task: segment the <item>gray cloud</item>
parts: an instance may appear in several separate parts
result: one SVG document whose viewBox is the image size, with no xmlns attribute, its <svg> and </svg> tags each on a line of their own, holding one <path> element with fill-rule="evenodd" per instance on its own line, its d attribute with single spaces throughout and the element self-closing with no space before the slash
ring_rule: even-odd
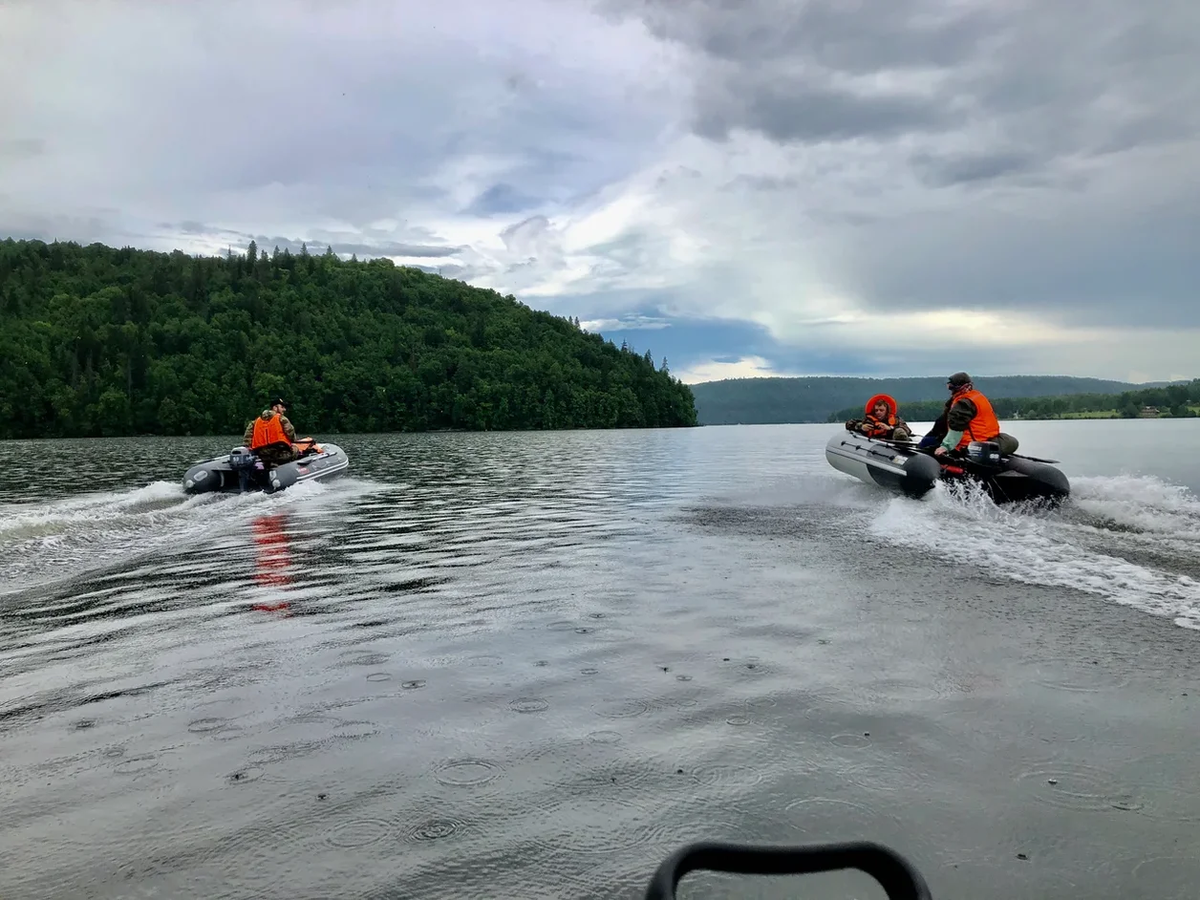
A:
<svg viewBox="0 0 1200 900">
<path fill-rule="evenodd" d="M 845 162 L 840 170 L 809 168 L 809 184 L 789 191 L 787 177 L 740 175 L 725 192 L 774 184 L 797 199 L 814 231 L 812 256 L 837 286 L 877 312 L 932 310 L 947 307 L 1031 312 L 1065 327 L 1200 327 L 1200 168 L 1200 3 L 1171 0 L 1149 5 L 1103 0 L 1074 5 L 1018 0 L 980 7 L 935 0 L 910 0 L 874 5 L 836 0 L 601 0 L 608 13 L 639 18 L 656 34 L 692 51 L 696 81 L 692 129 L 703 138 L 724 139 L 737 127 L 804 149 L 806 160 L 826 160 L 819 146 L 840 141 Z"/>
<path fill-rule="evenodd" d="M 1027 170 L 1034 158 L 1106 153 L 1195 136 L 1200 125 L 1196 61 L 1200 56 L 1200 6 L 1188 0 L 1167 0 L 1151 5 L 1105 0 L 1073 5 L 1017 0 L 980 8 L 934 0 L 907 0 L 869 5 L 841 0 L 693 0 L 600 0 L 601 8 L 616 16 L 638 16 L 652 32 L 700 53 L 694 120 L 697 133 L 714 138 L 739 125 L 781 140 L 884 140 L 933 132 L 968 135 L 976 146 L 958 149 L 959 165 L 971 169 L 966 159 L 998 158 L 1017 144 L 1029 155 L 989 178 Z M 936 184 L 983 180 L 968 171 L 965 179 L 946 164 L 940 177 L 929 157 L 917 154 L 913 164 Z"/>
<path fill-rule="evenodd" d="M 537 215 L 523 220 L 507 227 L 501 231 L 500 236 L 508 250 L 516 257 L 527 257 L 536 255 L 539 249 L 539 245 L 550 228 L 549 220 L 544 215 Z"/>
<path fill-rule="evenodd" d="M 541 205 L 542 200 L 522 192 L 509 183 L 496 183 L 480 194 L 465 211 L 470 214 L 486 216 L 496 214 L 519 212 Z"/>
<path fill-rule="evenodd" d="M 945 127 L 956 117 L 944 101 L 903 94 L 863 94 L 824 86 L 782 81 L 765 74 L 733 78 L 731 83 L 705 93 L 696 114 L 696 132 L 706 137 L 725 138 L 732 127 L 745 127 L 781 141 L 804 141 L 843 140 L 863 136 L 884 137 Z"/>
<path fill-rule="evenodd" d="M 878 226 L 863 228 L 840 251 L 852 285 L 879 311 L 936 309 L 942 306 L 1023 311 L 1069 327 L 1200 328 L 1200 255 L 1196 251 L 1200 225 L 1200 191 L 1192 184 L 1171 200 L 1160 198 L 1154 210 L 1132 210 L 1116 219 L 1084 195 L 1060 201 L 1062 207 L 1049 227 L 1034 214 L 986 209 L 909 218 L 902 229 Z"/>
<path fill-rule="evenodd" d="M 579 9 L 525 0 L 534 24 L 519 24 L 502 12 L 455 1 L 393 15 L 374 3 L 314 4 L 304 12 L 271 0 L 247 9 L 217 0 L 240 24 L 229 30 L 222 16 L 184 4 L 116 3 L 102 8 L 70 6 L 76 28 L 56 29 L 54 0 L 26 9 L 0 9 L 0 82 L 31 87 L 0 95 L 0 122 L 41 138 L 5 141 L 2 159 L 21 154 L 23 189 L 8 201 L 12 209 L 116 198 L 124 212 L 169 207 L 180 218 L 251 230 L 257 222 L 325 217 L 359 230 L 412 211 L 504 214 L 593 192 L 635 168 L 642 143 L 661 128 L 658 87 L 638 91 L 638 72 L 615 70 L 600 46 L 588 47 L 584 37 L 554 41 L 576 57 L 568 68 L 542 50 L 550 34 L 581 32 Z M 0 172 L 0 193 L 17 173 Z M 591 77 L 596 68 L 608 68 L 606 80 Z M 459 195 L 471 185 L 476 203 Z M 175 220 L 165 208 L 153 220 Z M 168 32 L 179 40 L 148 40 Z M 39 168 L 30 155 L 42 149 Z"/>
<path fill-rule="evenodd" d="M 919 177 L 927 184 L 937 187 L 993 181 L 1004 177 L 1036 172 L 1042 163 L 1035 154 L 1025 151 L 1007 150 L 996 150 L 971 153 L 945 154 L 939 155 L 926 152 L 915 153 L 911 158 L 911 162 Z"/>
<path fill-rule="evenodd" d="M 409 5 L 399 14 L 370 1 L 189 5 L 116 1 L 100 7 L 46 0 L 0 6 L 0 82 L 18 87 L 0 94 L 0 233 L 209 252 L 257 246 L 425 259 L 433 269 L 584 319 L 627 322 L 651 307 L 683 315 L 751 318 L 817 359 L 857 340 L 852 311 L 1012 310 L 1066 327 L 1198 326 L 1196 234 L 1200 234 L 1200 4 L 1194 0 L 966 3 L 943 0 L 520 0 L 501 6 L 466 0 Z M 971 358 L 1051 370 L 1059 358 L 1043 348 L 983 345 Z M 909 359 L 951 361 L 961 348 L 922 347 L 917 334 Z M 787 322 L 827 322 L 796 338 Z"/>
<path fill-rule="evenodd" d="M 664 38 L 694 45 L 713 57 L 740 63 L 805 59 L 826 67 L 854 73 L 868 73 L 883 69 L 952 66 L 980 52 L 995 35 L 997 13 L 986 8 L 958 9 L 921 0 L 904 0 L 870 5 L 846 2 L 804 2 L 800 0 L 690 0 L 607 0 L 600 7 L 616 14 L 639 14 L 653 32 Z"/>
<path fill-rule="evenodd" d="M 133 232 L 122 226 L 115 210 L 100 210 L 74 215 L 45 215 L 18 213 L 5 210 L 4 196 L 0 194 L 0 238 L 13 237 L 40 240 L 49 243 L 56 241 L 75 241 L 85 245 L 96 242 L 119 246 L 127 244 L 133 239 L 150 237 L 148 234 Z"/>
<path fill-rule="evenodd" d="M 17 161 L 31 159 L 41 155 L 46 151 L 46 141 L 41 138 L 11 138 L 7 139 L 0 139 L 0 161 L 5 160 Z"/>
</svg>

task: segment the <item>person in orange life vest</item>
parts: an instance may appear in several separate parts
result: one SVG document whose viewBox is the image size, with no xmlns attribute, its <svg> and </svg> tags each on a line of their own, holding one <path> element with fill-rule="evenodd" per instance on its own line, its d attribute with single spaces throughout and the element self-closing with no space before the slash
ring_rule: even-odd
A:
<svg viewBox="0 0 1200 900">
<path fill-rule="evenodd" d="M 943 412 L 935 422 L 932 430 L 922 440 L 918 446 L 927 447 L 936 444 L 933 455 L 942 456 L 953 451 L 963 451 L 971 441 L 995 441 L 1001 454 L 1006 455 L 1015 452 L 1019 444 L 1016 438 L 1001 432 L 999 422 L 989 400 L 973 386 L 970 376 L 965 372 L 957 372 L 947 379 L 947 388 L 952 394 L 946 402 Z"/>
<path fill-rule="evenodd" d="M 878 394 L 869 399 L 864 408 L 864 418 L 860 420 L 852 419 L 846 422 L 847 430 L 859 432 L 869 437 L 898 441 L 911 441 L 911 429 L 898 414 L 897 404 L 893 398 L 885 394 Z"/>
<path fill-rule="evenodd" d="M 287 404 L 283 398 L 276 398 L 260 415 L 248 424 L 243 439 L 244 445 L 252 450 L 268 468 L 278 466 L 297 459 L 314 444 L 310 437 L 297 442 L 294 428 L 285 415 Z"/>
</svg>

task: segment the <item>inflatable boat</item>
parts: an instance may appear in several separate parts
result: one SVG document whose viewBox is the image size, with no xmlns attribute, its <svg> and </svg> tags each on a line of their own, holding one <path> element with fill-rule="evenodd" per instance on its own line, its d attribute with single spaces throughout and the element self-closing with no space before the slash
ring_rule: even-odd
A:
<svg viewBox="0 0 1200 900">
<path fill-rule="evenodd" d="M 238 493 L 255 490 L 273 493 L 305 481 L 324 481 L 343 475 L 349 466 L 349 461 L 342 449 L 334 444 L 325 443 L 318 446 L 320 450 L 307 452 L 298 459 L 270 469 L 247 447 L 236 447 L 227 454 L 195 463 L 186 472 L 183 478 L 183 488 L 186 494 L 217 493 Z"/>
<path fill-rule="evenodd" d="M 915 498 L 923 497 L 939 481 L 952 483 L 970 480 L 980 484 L 997 504 L 1033 500 L 1056 504 L 1069 496 L 1070 486 L 1067 477 L 1049 461 L 1016 454 L 1002 455 L 996 442 L 971 442 L 963 455 L 954 453 L 935 458 L 931 449 L 918 448 L 915 444 L 867 437 L 848 430 L 829 437 L 825 450 L 826 459 L 836 469 L 866 482 Z"/>
</svg>

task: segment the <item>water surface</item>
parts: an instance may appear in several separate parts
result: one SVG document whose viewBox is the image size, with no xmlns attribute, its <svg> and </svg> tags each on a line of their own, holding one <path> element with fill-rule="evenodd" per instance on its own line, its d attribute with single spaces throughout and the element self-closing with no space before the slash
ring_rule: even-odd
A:
<svg viewBox="0 0 1200 900">
<path fill-rule="evenodd" d="M 1021 451 L 1061 460 L 1075 491 L 1059 513 L 997 508 L 981 496 L 894 498 L 831 469 L 822 457 L 829 426 L 748 426 L 673 431 L 341 436 L 353 476 L 272 495 L 185 499 L 177 482 L 187 463 L 230 446 L 235 438 L 0 443 L 0 897 L 638 897 L 658 860 L 682 842 L 703 838 L 792 841 L 874 838 L 908 854 L 940 897 L 1193 897 L 1200 878 L 1200 781 L 1194 766 L 1200 609 L 1200 474 L 1161 447 L 1195 444 L 1200 422 L 1020 422 Z M 865 876 L 763 880 L 691 875 L 681 897 L 883 896 Z"/>
</svg>

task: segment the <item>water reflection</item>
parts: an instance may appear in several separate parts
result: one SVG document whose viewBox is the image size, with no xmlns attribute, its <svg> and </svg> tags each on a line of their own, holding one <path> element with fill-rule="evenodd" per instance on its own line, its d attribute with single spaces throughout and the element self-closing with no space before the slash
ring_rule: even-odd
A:
<svg viewBox="0 0 1200 900">
<path fill-rule="evenodd" d="M 252 524 L 253 538 L 256 546 L 254 582 L 269 595 L 257 600 L 251 605 L 254 610 L 290 615 L 290 605 L 286 592 L 294 583 L 287 512 L 278 512 L 257 517 Z"/>
</svg>

